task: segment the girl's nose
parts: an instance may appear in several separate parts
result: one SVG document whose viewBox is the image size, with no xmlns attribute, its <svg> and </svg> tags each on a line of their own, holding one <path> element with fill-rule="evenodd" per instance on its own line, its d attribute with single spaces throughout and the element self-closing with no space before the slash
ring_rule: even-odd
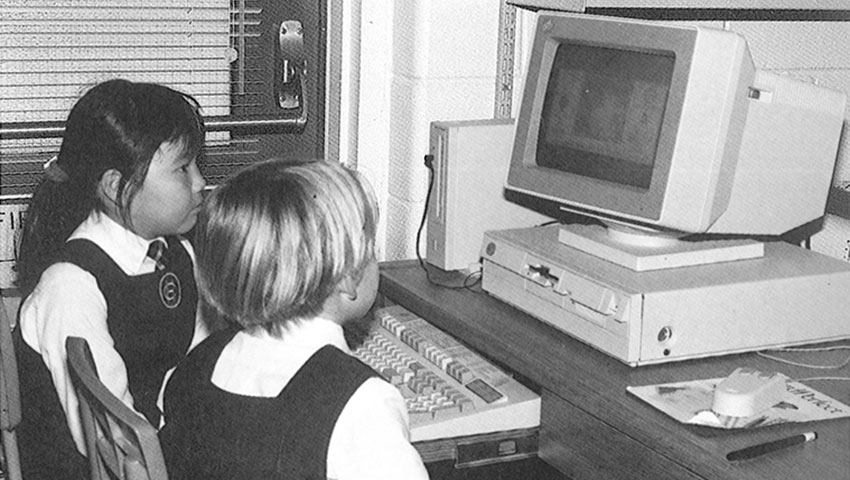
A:
<svg viewBox="0 0 850 480">
<path fill-rule="evenodd" d="M 193 186 L 195 191 L 201 191 L 206 187 L 206 182 L 198 167 L 196 166 L 192 169 L 193 173 Z"/>
</svg>

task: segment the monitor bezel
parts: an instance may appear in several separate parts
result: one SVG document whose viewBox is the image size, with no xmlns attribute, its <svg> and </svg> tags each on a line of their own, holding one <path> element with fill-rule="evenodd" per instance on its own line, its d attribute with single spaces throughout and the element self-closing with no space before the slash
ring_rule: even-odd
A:
<svg viewBox="0 0 850 480">
<path fill-rule="evenodd" d="M 562 203 L 578 211 L 587 209 L 615 219 L 622 216 L 653 224 L 661 219 L 685 101 L 694 52 L 696 47 L 698 30 L 694 27 L 665 25 L 621 19 L 564 15 L 540 14 L 529 60 L 526 78 L 535 80 L 525 85 L 521 100 L 507 187 Z M 652 178 L 647 189 L 537 166 L 535 162 L 543 105 L 556 51 L 561 43 L 567 43 L 672 56 L 675 62 L 656 151 Z M 611 23 L 600 29 L 600 21 Z"/>
</svg>

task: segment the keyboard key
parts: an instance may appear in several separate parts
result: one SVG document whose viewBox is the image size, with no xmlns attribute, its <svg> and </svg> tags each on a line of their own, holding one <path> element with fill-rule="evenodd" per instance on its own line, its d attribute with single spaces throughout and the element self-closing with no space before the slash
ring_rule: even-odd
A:
<svg viewBox="0 0 850 480">
<path fill-rule="evenodd" d="M 492 403 L 502 398 L 504 396 L 498 391 L 489 385 L 481 379 L 477 379 L 465 385 L 471 390 L 488 403 Z"/>
</svg>

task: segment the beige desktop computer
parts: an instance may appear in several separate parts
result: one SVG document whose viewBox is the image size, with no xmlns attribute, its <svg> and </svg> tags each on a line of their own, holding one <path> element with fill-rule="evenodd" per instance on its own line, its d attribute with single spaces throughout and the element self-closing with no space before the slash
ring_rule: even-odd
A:
<svg viewBox="0 0 850 480">
<path fill-rule="evenodd" d="M 765 243 L 763 256 L 755 258 L 645 271 L 637 271 L 569 246 L 559 240 L 559 225 L 550 225 L 538 228 L 512 229 L 486 232 L 483 244 L 483 289 L 492 295 L 529 313 L 537 318 L 631 366 L 637 366 L 845 339 L 850 337 L 850 264 L 797 246 L 778 241 Z"/>
</svg>

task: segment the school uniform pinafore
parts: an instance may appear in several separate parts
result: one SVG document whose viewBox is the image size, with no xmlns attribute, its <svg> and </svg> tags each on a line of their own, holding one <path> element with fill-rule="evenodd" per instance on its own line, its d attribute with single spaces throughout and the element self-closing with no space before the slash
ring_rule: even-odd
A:
<svg viewBox="0 0 850 480">
<path fill-rule="evenodd" d="M 159 435 L 170 474 L 182 479 L 227 479 L 238 478 L 243 480 L 306 479 L 324 480 L 326 476 L 328 447 L 338 417 L 354 392 L 368 379 L 377 375 L 372 369 L 355 358 L 330 345 L 320 348 L 298 371 L 277 396 L 268 398 L 235 394 L 218 388 L 211 380 L 216 363 L 225 347 L 238 331 L 234 328 L 214 333 L 192 351 L 171 377 L 165 390 L 164 405 L 166 423 Z"/>
<path fill-rule="evenodd" d="M 163 259 L 164 269 L 136 276 L 129 276 L 98 246 L 89 240 L 78 239 L 67 242 L 55 261 L 75 264 L 94 276 L 107 304 L 107 325 L 116 350 L 124 361 L 135 409 L 141 413 L 155 426 L 159 426 L 161 415 L 156 403 L 165 374 L 186 355 L 194 334 L 197 298 L 192 259 L 177 237 L 167 237 L 169 246 Z M 76 448 L 49 372 L 39 354 L 23 341 L 19 328 L 15 333 L 22 401 L 22 422 L 18 429 L 23 469 L 29 478 L 76 478 L 82 468 L 83 479 L 88 477 L 88 463 Z"/>
</svg>

